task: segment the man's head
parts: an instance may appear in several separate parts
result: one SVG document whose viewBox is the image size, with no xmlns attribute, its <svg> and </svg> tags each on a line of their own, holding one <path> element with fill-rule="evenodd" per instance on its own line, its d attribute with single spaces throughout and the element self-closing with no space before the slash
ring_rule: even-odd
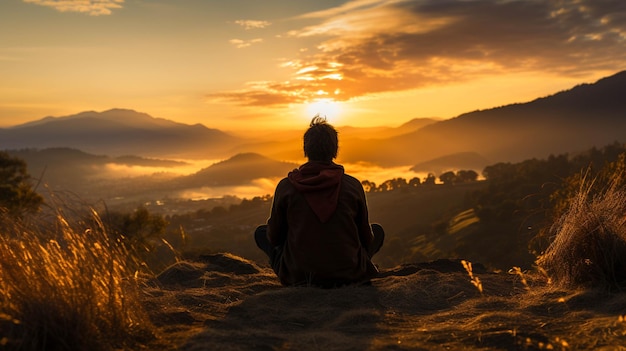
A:
<svg viewBox="0 0 626 351">
<path fill-rule="evenodd" d="M 311 161 L 330 162 L 337 157 L 338 147 L 338 134 L 334 127 L 327 122 L 326 119 L 316 115 L 312 120 L 309 128 L 304 135 L 304 155 Z"/>
</svg>

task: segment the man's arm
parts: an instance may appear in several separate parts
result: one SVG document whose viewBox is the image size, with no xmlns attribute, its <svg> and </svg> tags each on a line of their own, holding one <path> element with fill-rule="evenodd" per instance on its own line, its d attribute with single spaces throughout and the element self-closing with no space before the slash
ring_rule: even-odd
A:
<svg viewBox="0 0 626 351">
<path fill-rule="evenodd" d="M 268 227 L 267 234 L 269 242 L 274 246 L 281 246 L 286 242 L 288 226 L 287 223 L 287 204 L 285 196 L 285 191 L 286 179 L 284 179 L 277 185 L 274 196 L 270 216 L 267 223 Z"/>
<path fill-rule="evenodd" d="M 357 224 L 359 232 L 359 238 L 364 248 L 368 250 L 373 240 L 373 235 L 369 221 L 369 216 L 366 198 L 364 190 L 362 186 L 359 181 L 358 185 L 359 199 L 359 204 L 360 208 L 357 217 Z"/>
</svg>

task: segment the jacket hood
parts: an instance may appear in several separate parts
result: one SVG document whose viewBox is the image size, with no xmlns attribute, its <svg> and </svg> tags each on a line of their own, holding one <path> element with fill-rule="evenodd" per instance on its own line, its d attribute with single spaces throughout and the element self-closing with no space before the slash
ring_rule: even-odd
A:
<svg viewBox="0 0 626 351">
<path fill-rule="evenodd" d="M 341 182 L 344 172 L 344 168 L 340 165 L 333 163 L 314 162 L 312 161 L 304 164 L 297 169 L 295 169 L 288 174 L 288 178 L 295 188 L 299 192 L 305 197 L 306 201 L 322 223 L 328 221 L 336 209 L 338 200 Z"/>
</svg>

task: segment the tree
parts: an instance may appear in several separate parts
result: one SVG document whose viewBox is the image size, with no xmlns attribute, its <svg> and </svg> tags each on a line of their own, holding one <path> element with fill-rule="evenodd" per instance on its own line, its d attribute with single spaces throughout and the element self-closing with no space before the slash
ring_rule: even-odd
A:
<svg viewBox="0 0 626 351">
<path fill-rule="evenodd" d="M 429 172 L 426 178 L 424 178 L 423 184 L 426 185 L 434 185 L 436 180 L 436 176 L 434 174 L 430 173 Z"/>
<path fill-rule="evenodd" d="M 368 180 L 363 180 L 361 183 L 363 187 L 365 192 L 372 192 L 376 191 L 377 187 L 375 183 Z"/>
<path fill-rule="evenodd" d="M 414 177 L 409 181 L 408 185 L 411 187 L 416 187 L 420 185 L 421 183 L 420 179 L 418 177 Z"/>
<path fill-rule="evenodd" d="M 448 171 L 443 173 L 439 176 L 440 181 L 445 185 L 452 185 L 455 183 L 456 183 L 457 178 L 454 172 L 452 171 Z"/>
<path fill-rule="evenodd" d="M 137 248 L 150 249 L 154 246 L 154 241 L 161 240 L 169 223 L 160 215 L 156 214 L 152 214 L 144 207 L 140 207 L 131 213 L 121 213 L 113 212 L 109 214 L 108 219 L 111 226 L 116 232 L 129 240 L 129 243 Z"/>
<path fill-rule="evenodd" d="M 33 213 L 38 211 L 44 199 L 34 190 L 30 181 L 30 176 L 27 171 L 27 167 L 26 162 L 18 158 L 12 157 L 7 153 L 0 151 L 0 208 L 2 208 L 11 215 L 19 217 L 26 213 Z"/>
<path fill-rule="evenodd" d="M 399 189 L 406 188 L 408 185 L 406 179 L 399 177 L 400 178 L 395 178 L 387 180 L 384 182 L 378 187 L 379 191 L 391 191 Z"/>
<path fill-rule="evenodd" d="M 478 173 L 473 170 L 458 170 L 456 174 L 456 181 L 462 183 L 472 182 L 476 181 L 478 177 Z"/>
</svg>

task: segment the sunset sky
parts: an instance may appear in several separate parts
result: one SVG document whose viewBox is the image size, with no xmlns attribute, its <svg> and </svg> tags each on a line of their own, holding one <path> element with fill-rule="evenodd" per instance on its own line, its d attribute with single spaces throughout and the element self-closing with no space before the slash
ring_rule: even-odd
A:
<svg viewBox="0 0 626 351">
<path fill-rule="evenodd" d="M 450 118 L 464 112 L 518 102 L 524 102 L 626 70 L 626 0 L 481 0 L 294 0 L 1 0 L 0 11 L 0 128 L 50 116 L 64 116 L 87 110 L 101 111 L 113 108 L 126 108 L 185 123 L 199 123 L 219 129 L 300 128 L 316 113 L 324 114 L 337 125 L 370 126 L 397 125 L 417 117 Z"/>
</svg>

